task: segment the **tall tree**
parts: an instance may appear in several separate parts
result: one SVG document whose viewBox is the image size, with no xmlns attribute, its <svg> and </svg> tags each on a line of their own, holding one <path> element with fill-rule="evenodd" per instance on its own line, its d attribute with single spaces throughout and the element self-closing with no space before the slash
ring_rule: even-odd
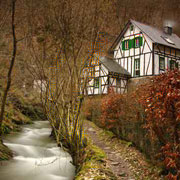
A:
<svg viewBox="0 0 180 180">
<path fill-rule="evenodd" d="M 99 49 L 98 42 L 100 32 L 105 30 L 106 23 L 104 17 L 107 17 L 107 7 L 109 8 L 110 1 L 106 0 L 97 1 L 95 0 L 82 1 L 84 0 L 67 0 L 60 1 L 56 0 L 52 1 L 46 0 L 39 10 L 37 16 L 31 16 L 37 12 L 34 7 L 34 3 L 27 2 L 30 11 L 29 14 L 29 25 L 32 36 L 30 36 L 28 49 L 30 50 L 31 60 L 28 60 L 28 68 L 35 77 L 40 80 L 45 77 L 45 81 L 46 91 L 43 95 L 43 105 L 54 132 L 58 145 L 62 144 L 69 149 L 73 159 L 73 163 L 77 165 L 81 159 L 85 142 L 83 135 L 83 121 L 79 117 L 83 95 L 82 93 L 87 79 L 81 80 L 83 70 L 86 60 L 91 61 L 91 55 Z"/>
<path fill-rule="evenodd" d="M 12 13 L 11 17 L 12 21 L 11 24 L 12 32 L 13 46 L 12 57 L 10 63 L 10 65 L 7 76 L 7 80 L 6 89 L 5 87 L 4 92 L 2 100 L 0 116 L 0 139 L 2 143 L 2 124 L 4 116 L 5 109 L 7 96 L 8 94 L 8 92 L 11 86 L 11 76 L 15 61 L 16 57 L 17 47 L 17 42 L 15 28 L 15 14 L 16 0 L 11 0 L 11 5 Z"/>
</svg>

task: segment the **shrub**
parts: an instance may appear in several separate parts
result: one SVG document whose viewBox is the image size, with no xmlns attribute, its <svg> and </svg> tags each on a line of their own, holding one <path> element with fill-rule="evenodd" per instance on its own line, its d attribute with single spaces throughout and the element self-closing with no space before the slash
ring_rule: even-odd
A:
<svg viewBox="0 0 180 180">
<path fill-rule="evenodd" d="M 101 114 L 100 121 L 103 127 L 105 127 L 109 129 L 112 129 L 116 127 L 120 126 L 119 121 L 123 116 L 124 111 L 122 110 L 123 100 L 124 100 L 122 95 L 114 93 L 112 90 L 109 94 L 110 95 L 105 96 L 102 100 L 101 107 Z"/>
<path fill-rule="evenodd" d="M 102 98 L 101 109 L 101 115 L 99 119 L 101 125 L 105 128 L 112 131 L 115 134 L 120 138 L 125 140 L 130 141 L 150 158 L 156 154 L 156 150 L 158 145 L 158 143 L 151 142 L 148 136 L 147 131 L 143 127 L 145 124 L 145 113 L 144 109 L 140 104 L 138 100 L 139 94 L 138 96 L 138 92 L 133 93 L 129 94 L 122 94 L 124 95 L 117 94 L 112 91 L 107 95 Z"/>
<path fill-rule="evenodd" d="M 82 108 L 82 113 L 85 118 L 94 122 L 98 124 L 99 125 L 100 125 L 99 122 L 99 118 L 101 114 L 101 96 L 95 96 L 97 97 L 92 97 L 86 98 L 82 107 L 83 109 Z"/>
<path fill-rule="evenodd" d="M 114 132 L 120 138 L 130 141 L 153 160 L 157 162 L 157 159 L 165 170 L 168 179 L 177 179 L 180 175 L 180 70 L 173 70 L 152 78 L 151 81 L 138 87 L 134 92 L 122 95 L 114 93 L 113 91 L 101 98 L 91 98 L 86 101 L 85 106 L 85 113 L 87 118 L 92 120 L 98 125 Z"/>
<path fill-rule="evenodd" d="M 144 88 L 140 90 L 142 93 L 140 100 L 140 103 L 144 106 L 146 114 L 146 125 L 143 127 L 148 130 L 151 135 L 152 139 L 158 139 L 161 145 L 160 154 L 165 166 L 169 173 L 167 177 L 170 179 L 177 179 L 177 177 L 180 177 L 180 71 L 176 69 L 176 70 L 165 73 L 153 78 L 152 82 L 144 87 Z"/>
</svg>

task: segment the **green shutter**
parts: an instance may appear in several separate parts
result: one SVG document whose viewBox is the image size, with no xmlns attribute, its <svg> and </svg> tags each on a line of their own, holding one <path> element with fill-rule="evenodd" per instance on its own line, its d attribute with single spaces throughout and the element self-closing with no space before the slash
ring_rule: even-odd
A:
<svg viewBox="0 0 180 180">
<path fill-rule="evenodd" d="M 130 40 L 132 41 L 132 48 L 135 48 L 135 39 Z"/>
<path fill-rule="evenodd" d="M 130 42 L 130 48 L 134 48 L 135 46 L 135 39 L 131 39 L 129 40 Z"/>
<path fill-rule="evenodd" d="M 122 50 L 125 50 L 125 41 L 122 41 Z"/>
<path fill-rule="evenodd" d="M 143 42 L 143 41 L 142 37 L 139 37 L 139 45 L 142 46 Z"/>
<path fill-rule="evenodd" d="M 129 45 L 129 49 L 133 48 L 132 47 L 132 40 L 131 39 L 128 40 L 129 42 L 128 41 Z"/>
<path fill-rule="evenodd" d="M 129 39 L 129 49 L 136 47 L 135 46 L 135 39 Z"/>
</svg>

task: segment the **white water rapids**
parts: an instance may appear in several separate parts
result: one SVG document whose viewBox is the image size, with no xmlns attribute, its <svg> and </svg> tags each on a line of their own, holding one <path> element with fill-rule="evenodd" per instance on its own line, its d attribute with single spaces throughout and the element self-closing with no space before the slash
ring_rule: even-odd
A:
<svg viewBox="0 0 180 180">
<path fill-rule="evenodd" d="M 27 125 L 23 127 L 23 131 L 6 136 L 4 142 L 15 154 L 14 158 L 12 160 L 8 161 L 0 167 L 0 180 L 72 180 L 74 176 L 75 172 L 75 168 L 70 162 L 72 160 L 70 155 L 66 152 L 57 147 L 55 142 L 49 137 L 51 130 L 47 121 L 37 121 L 31 125 Z"/>
</svg>

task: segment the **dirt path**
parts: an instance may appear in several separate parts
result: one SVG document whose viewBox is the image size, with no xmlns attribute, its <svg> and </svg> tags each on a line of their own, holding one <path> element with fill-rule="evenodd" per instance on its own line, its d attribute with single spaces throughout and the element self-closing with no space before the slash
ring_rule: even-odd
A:
<svg viewBox="0 0 180 180">
<path fill-rule="evenodd" d="M 114 174 L 118 177 L 119 180 L 133 180 L 137 179 L 148 180 L 153 179 L 151 180 L 161 179 L 158 174 L 158 169 L 147 163 L 145 157 L 138 151 L 133 147 L 129 147 L 130 143 L 120 140 L 113 136 L 113 134 L 109 132 L 105 131 L 98 127 L 93 123 L 88 121 L 85 121 L 85 134 L 86 132 L 88 136 L 90 136 L 94 144 L 102 149 L 103 149 L 107 156 L 107 163 L 110 168 Z"/>
</svg>

